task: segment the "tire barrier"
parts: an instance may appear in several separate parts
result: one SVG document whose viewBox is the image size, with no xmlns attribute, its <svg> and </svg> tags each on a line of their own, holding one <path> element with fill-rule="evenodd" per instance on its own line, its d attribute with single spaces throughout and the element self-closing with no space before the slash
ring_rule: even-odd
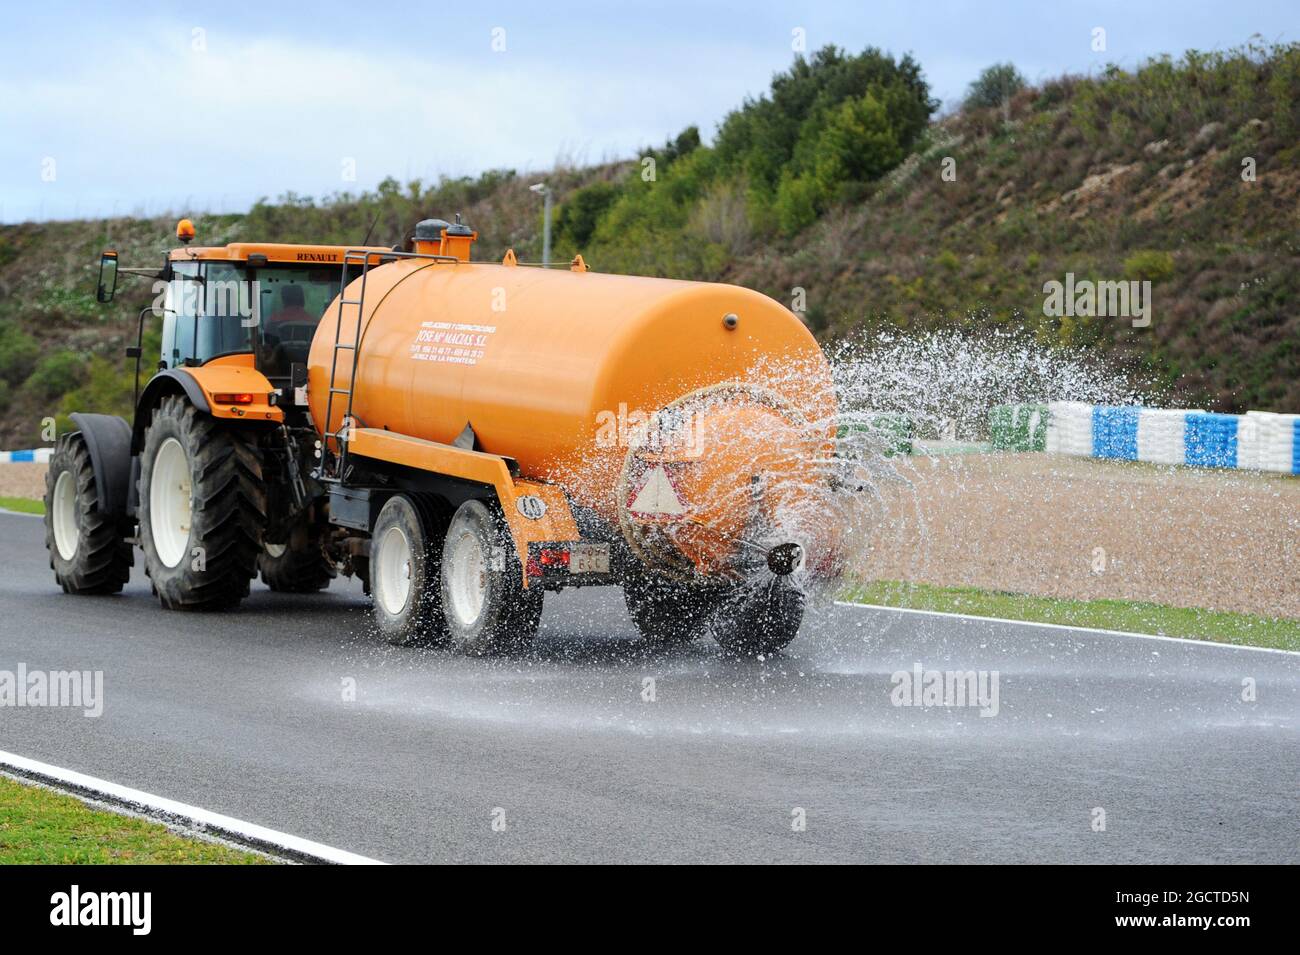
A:
<svg viewBox="0 0 1300 955">
<path fill-rule="evenodd" d="M 915 434 L 915 424 L 908 416 L 892 413 L 876 413 L 854 417 L 851 421 L 839 426 L 836 436 L 841 448 L 852 449 L 856 452 L 868 451 L 888 457 L 912 454 Z"/>
<path fill-rule="evenodd" d="M 53 452 L 53 448 L 40 448 L 30 450 L 0 451 L 0 463 L 14 463 L 31 462 L 48 463 Z"/>
<path fill-rule="evenodd" d="M 1235 415 L 1213 413 L 1198 409 L 1152 409 L 1137 407 L 1094 405 L 1077 402 L 1050 402 L 1045 447 L 1048 452 L 1120 460 L 1134 460 L 1161 464 L 1216 468 L 1252 469 L 1300 475 L 1300 415 L 1257 412 Z"/>
<path fill-rule="evenodd" d="M 1238 430 L 1238 467 L 1286 473 L 1300 474 L 1300 414 L 1282 414 L 1251 411 L 1246 414 Z"/>
<path fill-rule="evenodd" d="M 1078 456 L 1091 456 L 1093 449 L 1092 431 L 1093 425 L 1092 406 L 1081 402 L 1054 402 L 1049 405 L 1049 418 L 1045 446 L 1046 452 Z"/>
<path fill-rule="evenodd" d="M 1039 404 L 997 405 L 991 409 L 989 415 L 991 448 L 996 451 L 1045 451 L 1047 438 L 1048 406 Z"/>
</svg>

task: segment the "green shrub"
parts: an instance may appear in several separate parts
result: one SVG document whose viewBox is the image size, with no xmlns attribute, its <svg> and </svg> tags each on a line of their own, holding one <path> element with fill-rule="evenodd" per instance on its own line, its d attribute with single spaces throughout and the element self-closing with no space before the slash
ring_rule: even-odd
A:
<svg viewBox="0 0 1300 955">
<path fill-rule="evenodd" d="M 39 361 L 35 369 L 25 382 L 24 389 L 42 400 L 52 400 L 58 398 L 74 388 L 84 380 L 86 372 L 85 363 L 75 353 L 60 351 L 47 356 Z"/>
<path fill-rule="evenodd" d="M 610 182 L 597 182 L 573 192 L 566 201 L 560 205 L 555 215 L 555 245 L 580 251 L 587 246 L 595 232 L 600 217 L 620 195 L 620 186 Z"/>
<path fill-rule="evenodd" d="M 970 84 L 964 104 L 966 108 L 986 108 L 1000 106 L 1026 86 L 1026 81 L 1012 63 L 1003 63 L 990 66 L 984 69 L 976 80 Z"/>
<path fill-rule="evenodd" d="M 814 167 L 820 190 L 825 195 L 832 195 L 841 183 L 871 181 L 894 167 L 903 159 L 905 152 L 898 139 L 898 130 L 892 121 L 887 108 L 877 91 L 870 90 L 860 97 L 845 101 L 827 115 L 827 124 L 817 139 L 817 154 Z"/>
<path fill-rule="evenodd" d="M 31 374 L 40 355 L 40 347 L 34 338 L 19 329 L 10 322 L 0 323 L 0 379 L 12 385 L 20 384 Z"/>
<path fill-rule="evenodd" d="M 63 395 L 60 412 L 67 414 L 78 411 L 119 415 L 130 420 L 133 413 L 132 404 L 134 380 L 134 361 L 118 363 L 101 356 L 95 356 L 91 360 L 84 376 L 84 383 Z M 141 376 L 147 379 L 148 371 Z"/>
<path fill-rule="evenodd" d="M 1153 250 L 1138 250 L 1124 260 L 1123 267 L 1125 277 L 1130 280 L 1147 280 L 1156 283 L 1172 277 L 1175 268 L 1174 259 L 1171 253 Z"/>
<path fill-rule="evenodd" d="M 778 188 L 774 208 L 778 228 L 784 235 L 794 235 L 816 221 L 821 198 L 818 182 L 811 177 L 795 177 L 787 175 L 782 180 Z"/>
</svg>

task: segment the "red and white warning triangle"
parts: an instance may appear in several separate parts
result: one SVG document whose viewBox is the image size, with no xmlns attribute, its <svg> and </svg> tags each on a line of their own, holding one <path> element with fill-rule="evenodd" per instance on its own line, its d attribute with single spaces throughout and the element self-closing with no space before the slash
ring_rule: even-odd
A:
<svg viewBox="0 0 1300 955">
<path fill-rule="evenodd" d="M 645 515 L 666 516 L 679 516 L 687 512 L 663 466 L 659 465 L 650 471 L 645 482 L 629 506 L 632 512 Z"/>
</svg>

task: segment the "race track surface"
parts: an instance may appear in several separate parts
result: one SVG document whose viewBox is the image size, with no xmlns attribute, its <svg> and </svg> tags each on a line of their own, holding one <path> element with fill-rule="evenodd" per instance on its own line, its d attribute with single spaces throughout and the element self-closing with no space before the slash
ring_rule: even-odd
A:
<svg viewBox="0 0 1300 955">
<path fill-rule="evenodd" d="M 103 670 L 105 707 L 98 719 L 67 708 L 0 708 L 0 748 L 387 861 L 532 862 L 1300 862 L 1296 818 L 1300 769 L 1300 655 L 816 604 L 789 650 L 766 661 L 728 660 L 711 641 L 653 654 L 638 650 L 618 592 L 603 588 L 549 595 L 539 643 L 524 656 L 487 660 L 387 646 L 368 630 L 368 602 L 350 581 L 310 598 L 272 594 L 258 583 L 242 610 L 217 616 L 162 611 L 138 566 L 124 595 L 106 598 L 66 597 L 52 580 L 38 519 L 0 513 L 0 670 Z M 997 671 L 998 715 L 982 718 L 978 709 L 893 706 L 891 675 L 920 664 L 927 670 Z M 1105 811 L 1105 831 L 1093 831 L 1097 808 Z M 344 700 L 347 680 L 355 680 L 356 701 Z M 654 701 L 644 700 L 646 678 L 653 679 Z M 802 808 L 807 829 L 791 828 Z M 1249 678 L 1256 699 L 1242 699 Z"/>
</svg>

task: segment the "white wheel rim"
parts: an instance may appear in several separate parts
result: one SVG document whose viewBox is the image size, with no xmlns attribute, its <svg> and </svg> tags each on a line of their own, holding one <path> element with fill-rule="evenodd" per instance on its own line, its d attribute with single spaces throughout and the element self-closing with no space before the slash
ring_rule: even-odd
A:
<svg viewBox="0 0 1300 955">
<path fill-rule="evenodd" d="M 287 546 L 283 544 L 278 544 L 266 543 L 265 550 L 268 556 L 274 559 L 282 557 L 287 552 Z"/>
<path fill-rule="evenodd" d="M 79 529 L 77 521 L 77 494 L 76 483 L 71 471 L 65 470 L 60 473 L 55 485 L 53 501 L 52 526 L 56 548 L 61 558 L 67 561 L 72 560 L 77 551 L 79 539 Z"/>
<path fill-rule="evenodd" d="M 163 442 L 154 459 L 150 488 L 149 515 L 153 543 L 159 559 L 168 567 L 176 567 L 185 556 L 189 540 L 192 513 L 191 476 L 188 457 L 177 439 L 169 438 Z"/>
<path fill-rule="evenodd" d="M 449 552 L 445 572 L 448 576 L 451 611 L 463 626 L 472 626 L 479 618 L 486 602 L 487 584 L 487 565 L 481 545 L 476 536 L 468 531 L 461 531 L 455 537 Z"/>
<path fill-rule="evenodd" d="M 385 611 L 394 616 L 400 614 L 406 606 L 411 593 L 412 551 L 408 538 L 399 527 L 393 526 L 385 531 L 379 542 L 379 555 L 377 563 L 378 579 L 377 595 Z"/>
</svg>

